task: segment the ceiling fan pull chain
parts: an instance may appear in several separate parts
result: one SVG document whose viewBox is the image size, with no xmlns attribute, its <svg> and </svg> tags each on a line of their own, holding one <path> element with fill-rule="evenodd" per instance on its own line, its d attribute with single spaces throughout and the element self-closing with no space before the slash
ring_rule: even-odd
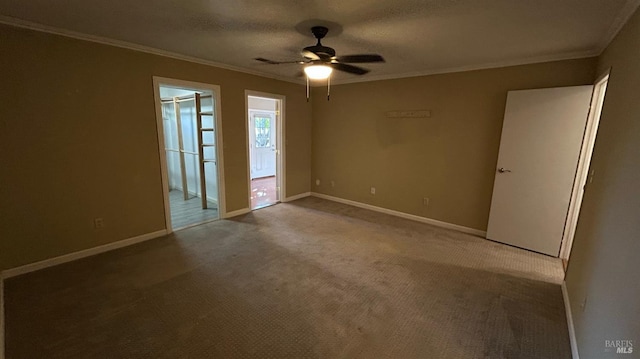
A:
<svg viewBox="0 0 640 359">
<path fill-rule="evenodd" d="M 328 84 L 327 91 L 327 101 L 331 100 L 330 99 L 330 81 L 331 77 L 330 75 L 327 79 L 327 86 Z"/>
<path fill-rule="evenodd" d="M 309 101 L 309 78 L 308 76 L 304 76 L 306 77 L 306 99 L 308 103 Z"/>
</svg>

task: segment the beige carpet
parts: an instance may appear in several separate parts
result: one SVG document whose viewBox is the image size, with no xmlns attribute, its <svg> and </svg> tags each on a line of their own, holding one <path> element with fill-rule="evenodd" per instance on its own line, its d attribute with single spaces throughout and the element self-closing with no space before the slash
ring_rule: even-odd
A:
<svg viewBox="0 0 640 359">
<path fill-rule="evenodd" d="M 218 221 L 181 231 L 170 236 L 6 281 L 6 339 L 7 359 L 44 358 L 475 358 L 571 358 L 560 285 L 562 270 L 559 260 L 471 236 L 315 198 L 308 198 L 288 204 L 275 205 L 232 220 Z"/>
</svg>

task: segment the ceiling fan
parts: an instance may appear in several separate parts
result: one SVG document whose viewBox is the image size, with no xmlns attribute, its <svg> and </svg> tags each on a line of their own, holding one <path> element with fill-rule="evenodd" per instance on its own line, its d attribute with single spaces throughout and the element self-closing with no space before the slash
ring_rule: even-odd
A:
<svg viewBox="0 0 640 359">
<path fill-rule="evenodd" d="M 384 58 L 380 55 L 376 54 L 364 54 L 337 56 L 334 49 L 321 44 L 321 40 L 325 37 L 328 32 L 328 28 L 323 26 L 313 26 L 311 31 L 317 40 L 317 44 L 312 46 L 305 47 L 301 53 L 305 60 L 280 62 L 259 57 L 254 59 L 269 64 L 297 64 L 306 65 L 304 71 L 309 79 L 325 79 L 329 77 L 333 69 L 357 75 L 363 75 L 369 72 L 369 70 L 361 67 L 351 65 L 348 63 L 368 63 L 385 62 Z"/>
</svg>

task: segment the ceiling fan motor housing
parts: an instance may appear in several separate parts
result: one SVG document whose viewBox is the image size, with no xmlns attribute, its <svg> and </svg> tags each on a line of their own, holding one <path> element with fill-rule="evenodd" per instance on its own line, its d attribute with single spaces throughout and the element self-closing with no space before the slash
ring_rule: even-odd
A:
<svg viewBox="0 0 640 359">
<path fill-rule="evenodd" d="M 336 53 L 334 49 L 330 47 L 328 47 L 321 45 L 315 45 L 313 46 L 309 46 L 304 48 L 304 50 L 312 52 L 316 54 L 321 57 L 334 57 Z"/>
<path fill-rule="evenodd" d="M 321 39 L 325 37 L 328 32 L 328 28 L 323 26 L 315 26 L 310 29 L 316 39 L 318 40 L 316 45 L 312 46 L 305 47 L 304 50 L 312 52 L 322 57 L 334 57 L 336 53 L 334 49 L 330 47 L 324 46 L 321 43 Z"/>
</svg>

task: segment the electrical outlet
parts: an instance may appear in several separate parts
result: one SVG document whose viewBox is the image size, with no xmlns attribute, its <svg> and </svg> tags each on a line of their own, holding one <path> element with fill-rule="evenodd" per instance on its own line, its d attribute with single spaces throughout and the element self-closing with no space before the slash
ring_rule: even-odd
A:
<svg viewBox="0 0 640 359">
<path fill-rule="evenodd" d="M 94 221 L 94 229 L 99 230 L 104 228 L 104 222 L 103 218 L 95 218 Z"/>
<path fill-rule="evenodd" d="M 316 186 L 320 186 L 320 179 L 316 179 L 316 181 L 315 182 Z"/>
<path fill-rule="evenodd" d="M 376 189 L 375 187 L 371 187 L 370 190 L 371 195 L 375 195 L 376 193 Z"/>
<path fill-rule="evenodd" d="M 331 183 L 331 187 L 335 187 L 335 181 L 333 180 L 331 180 L 330 185 Z"/>
<path fill-rule="evenodd" d="M 424 206 L 428 207 L 429 205 L 430 199 L 428 197 L 424 197 L 423 200 L 423 206 Z"/>
</svg>

